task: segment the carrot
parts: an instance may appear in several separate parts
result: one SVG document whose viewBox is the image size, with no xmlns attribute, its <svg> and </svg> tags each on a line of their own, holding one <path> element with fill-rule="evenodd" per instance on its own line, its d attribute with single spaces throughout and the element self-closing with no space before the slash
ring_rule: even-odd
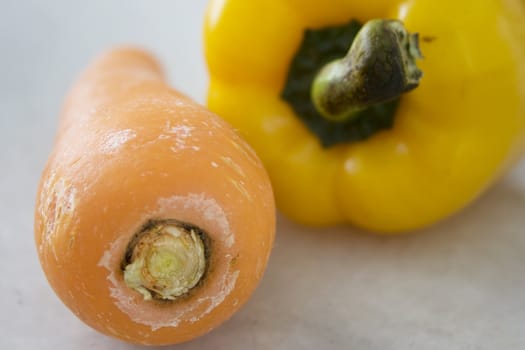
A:
<svg viewBox="0 0 525 350">
<path fill-rule="evenodd" d="M 253 151 L 228 124 L 204 108 L 166 85 L 158 64 L 147 53 L 131 48 L 122 48 L 108 53 L 96 60 L 79 79 L 66 100 L 52 153 L 43 172 L 37 195 L 35 215 L 35 240 L 41 264 L 51 286 L 67 307 L 84 322 L 100 332 L 132 343 L 151 344 L 174 344 L 190 340 L 215 328 L 231 316 L 247 301 L 263 275 L 273 243 L 275 228 L 275 210 L 272 191 L 266 171 Z"/>
</svg>

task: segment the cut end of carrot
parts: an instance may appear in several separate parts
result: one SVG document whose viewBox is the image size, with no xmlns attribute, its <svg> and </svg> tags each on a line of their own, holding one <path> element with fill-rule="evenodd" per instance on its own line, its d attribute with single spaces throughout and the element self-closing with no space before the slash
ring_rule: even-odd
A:
<svg viewBox="0 0 525 350">
<path fill-rule="evenodd" d="M 150 222 L 134 237 L 128 246 L 122 265 L 125 283 L 130 288 L 142 294 L 145 300 L 174 300 L 184 295 L 197 286 L 204 276 L 207 268 L 207 249 L 204 238 L 205 233 L 197 227 L 174 220 L 160 220 Z"/>
</svg>

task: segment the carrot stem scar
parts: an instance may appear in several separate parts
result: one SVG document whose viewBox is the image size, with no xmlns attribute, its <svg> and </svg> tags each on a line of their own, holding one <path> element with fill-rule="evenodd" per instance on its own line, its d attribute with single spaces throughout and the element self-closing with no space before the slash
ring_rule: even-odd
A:
<svg viewBox="0 0 525 350">
<path fill-rule="evenodd" d="M 173 300 L 187 293 L 198 284 L 205 274 L 207 264 L 205 243 L 201 237 L 204 233 L 196 228 L 182 224 L 174 220 L 167 220 L 153 223 L 145 227 L 129 244 L 123 264 L 124 281 L 128 287 L 142 294 L 145 300 Z"/>
</svg>

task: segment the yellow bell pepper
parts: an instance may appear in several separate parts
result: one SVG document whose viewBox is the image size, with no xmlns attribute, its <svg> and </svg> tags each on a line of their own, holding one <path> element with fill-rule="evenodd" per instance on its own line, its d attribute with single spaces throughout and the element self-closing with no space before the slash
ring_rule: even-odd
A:
<svg viewBox="0 0 525 350">
<path fill-rule="evenodd" d="M 525 145 L 525 3 L 520 0 L 442 0 L 411 0 L 403 1 L 381 0 L 274 0 L 258 1 L 236 0 L 211 0 L 205 20 L 205 52 L 210 74 L 208 104 L 210 108 L 237 127 L 253 146 L 263 160 L 271 176 L 278 206 L 283 213 L 297 222 L 310 225 L 330 225 L 348 222 L 371 231 L 391 233 L 412 230 L 427 226 L 460 210 L 476 198 L 517 160 Z M 423 74 L 418 87 L 402 95 L 396 102 L 393 124 L 356 140 L 328 143 L 322 141 L 298 115 L 297 110 L 285 97 L 293 62 L 307 33 L 342 25 L 354 19 L 363 24 L 373 19 L 397 19 L 412 33 L 419 33 L 419 47 L 424 57 L 415 62 Z M 328 127 L 339 128 L 340 122 L 336 120 Z"/>
</svg>

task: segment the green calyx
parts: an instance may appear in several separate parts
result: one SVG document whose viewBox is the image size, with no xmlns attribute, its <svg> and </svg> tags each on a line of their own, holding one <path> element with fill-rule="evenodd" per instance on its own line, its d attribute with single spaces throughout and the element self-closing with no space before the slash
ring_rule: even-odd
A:
<svg viewBox="0 0 525 350">
<path fill-rule="evenodd" d="M 287 81 L 281 95 L 289 104 L 296 114 L 319 139 L 324 147 L 363 140 L 382 130 L 392 128 L 394 121 L 394 117 L 401 94 L 416 87 L 421 76 L 421 72 L 414 63 L 416 59 L 421 57 L 418 46 L 417 34 L 408 34 L 399 20 L 371 20 L 363 26 L 355 20 L 343 25 L 313 30 L 306 30 L 300 47 L 291 63 Z"/>
</svg>

